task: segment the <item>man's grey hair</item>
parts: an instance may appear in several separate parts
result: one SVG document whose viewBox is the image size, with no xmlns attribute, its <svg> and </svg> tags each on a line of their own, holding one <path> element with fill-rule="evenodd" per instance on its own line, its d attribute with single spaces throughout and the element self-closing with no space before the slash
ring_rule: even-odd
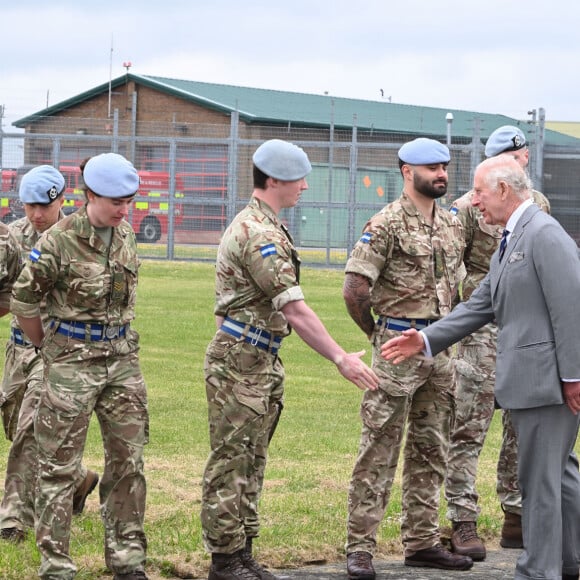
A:
<svg viewBox="0 0 580 580">
<path fill-rule="evenodd" d="M 525 200 L 531 197 L 532 183 L 528 175 L 515 159 L 508 152 L 485 160 L 479 166 L 486 169 L 483 178 L 488 187 L 495 190 L 501 181 L 505 182 L 512 188 L 514 192 L 520 199 Z"/>
</svg>

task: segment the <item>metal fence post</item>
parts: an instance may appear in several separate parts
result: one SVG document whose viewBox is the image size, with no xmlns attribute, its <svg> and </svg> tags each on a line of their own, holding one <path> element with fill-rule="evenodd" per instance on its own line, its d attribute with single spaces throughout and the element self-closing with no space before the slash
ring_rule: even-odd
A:
<svg viewBox="0 0 580 580">
<path fill-rule="evenodd" d="M 355 237 L 355 222 L 356 180 L 357 175 L 358 161 L 357 126 L 357 116 L 353 115 L 353 120 L 352 135 L 350 151 L 349 176 L 349 193 L 348 216 L 347 241 L 347 256 L 349 255 L 354 245 Z"/>
<path fill-rule="evenodd" d="M 169 146 L 169 189 L 168 194 L 169 198 L 168 217 L 167 246 L 167 258 L 171 261 L 174 257 L 175 235 L 175 216 L 176 174 L 176 143 L 175 139 L 171 139 Z"/>
<path fill-rule="evenodd" d="M 119 135 L 119 110 L 115 108 L 113 118 L 113 126 L 112 137 L 111 148 L 113 153 L 118 153 Z"/>
<path fill-rule="evenodd" d="M 234 110 L 231 115 L 229 144 L 228 151 L 228 168 L 227 185 L 226 214 L 226 225 L 230 224 L 235 216 L 236 212 L 237 188 L 237 171 L 239 148 L 239 110 Z"/>
</svg>

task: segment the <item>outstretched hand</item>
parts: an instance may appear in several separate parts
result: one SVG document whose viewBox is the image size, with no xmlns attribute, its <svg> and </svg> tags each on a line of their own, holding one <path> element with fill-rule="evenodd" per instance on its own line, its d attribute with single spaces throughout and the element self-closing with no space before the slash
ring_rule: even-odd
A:
<svg viewBox="0 0 580 580">
<path fill-rule="evenodd" d="M 401 335 L 393 338 L 384 343 L 381 348 L 381 355 L 384 359 L 389 360 L 395 365 L 409 358 L 422 352 L 425 348 L 425 344 L 422 335 L 415 329 L 404 330 Z"/>
<path fill-rule="evenodd" d="M 340 357 L 336 362 L 336 366 L 343 377 L 350 381 L 362 390 L 377 390 L 379 381 L 377 376 L 371 368 L 367 366 L 365 362 L 360 359 L 365 354 L 365 350 L 355 353 L 349 353 Z"/>
</svg>

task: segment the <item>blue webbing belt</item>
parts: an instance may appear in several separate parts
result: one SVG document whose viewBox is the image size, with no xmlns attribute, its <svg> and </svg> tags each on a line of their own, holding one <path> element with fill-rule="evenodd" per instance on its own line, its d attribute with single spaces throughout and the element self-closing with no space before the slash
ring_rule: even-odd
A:
<svg viewBox="0 0 580 580">
<path fill-rule="evenodd" d="M 106 325 L 98 323 L 70 321 L 51 321 L 51 327 L 58 325 L 56 332 L 80 340 L 99 341 L 110 340 L 125 337 L 129 324 L 118 326 Z"/>
<path fill-rule="evenodd" d="M 419 330 L 422 330 L 437 320 L 435 319 L 420 319 L 400 318 L 384 317 L 380 316 L 377 321 L 377 325 L 391 330 L 402 331 L 412 328 Z"/>
<path fill-rule="evenodd" d="M 245 342 L 276 355 L 282 343 L 282 337 L 274 335 L 266 330 L 242 323 L 226 317 L 220 329 L 225 332 L 237 338 L 243 338 Z"/>
<path fill-rule="evenodd" d="M 15 344 L 21 346 L 32 346 L 32 343 L 26 338 L 24 334 L 20 329 L 16 328 L 11 328 L 11 341 Z"/>
</svg>

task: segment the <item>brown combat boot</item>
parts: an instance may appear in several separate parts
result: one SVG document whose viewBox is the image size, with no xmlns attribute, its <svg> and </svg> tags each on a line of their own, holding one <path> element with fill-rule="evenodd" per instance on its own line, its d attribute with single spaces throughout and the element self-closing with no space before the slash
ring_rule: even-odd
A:
<svg viewBox="0 0 580 580">
<path fill-rule="evenodd" d="M 470 557 L 452 553 L 446 549 L 440 544 L 431 548 L 420 550 L 415 553 L 411 556 L 406 556 L 404 562 L 405 566 L 426 567 L 453 570 L 469 570 L 473 565 L 473 561 Z"/>
<path fill-rule="evenodd" d="M 252 555 L 252 544 L 253 538 L 247 538 L 245 547 L 240 556 L 241 561 L 245 567 L 254 573 L 262 580 L 280 580 L 279 577 L 272 574 L 257 562 Z"/>
<path fill-rule="evenodd" d="M 85 504 L 87 498 L 96 486 L 99 480 L 99 475 L 95 472 L 87 470 L 87 475 L 77 490 L 75 490 L 73 497 L 73 515 L 78 515 L 83 512 Z"/>
<path fill-rule="evenodd" d="M 212 553 L 212 564 L 209 571 L 208 580 L 261 580 L 259 576 L 244 566 L 241 557 L 243 550 L 231 554 Z"/>
<path fill-rule="evenodd" d="M 476 522 L 470 521 L 460 521 L 458 522 L 452 522 L 453 529 L 451 537 L 451 541 L 452 551 L 457 554 L 468 556 L 475 561 L 483 561 L 486 556 L 486 549 L 483 541 L 479 538 L 477 533 Z"/>
<path fill-rule="evenodd" d="M 372 562 L 373 555 L 365 551 L 356 551 L 347 555 L 347 571 L 349 580 L 375 580 L 376 574 Z"/>
<path fill-rule="evenodd" d="M 138 570 L 140 571 L 135 571 L 128 573 L 116 573 L 113 580 L 148 580 L 148 578 L 144 571 Z"/>
<path fill-rule="evenodd" d="M 500 543 L 501 547 L 509 549 L 523 549 L 523 541 L 521 519 L 520 515 L 510 512 L 504 511 L 504 521 L 502 529 Z"/>
<path fill-rule="evenodd" d="M 14 527 L 8 527 L 0 529 L 0 539 L 8 541 L 15 543 L 19 543 L 24 542 L 26 537 L 26 533 L 22 530 L 18 528 Z"/>
</svg>

